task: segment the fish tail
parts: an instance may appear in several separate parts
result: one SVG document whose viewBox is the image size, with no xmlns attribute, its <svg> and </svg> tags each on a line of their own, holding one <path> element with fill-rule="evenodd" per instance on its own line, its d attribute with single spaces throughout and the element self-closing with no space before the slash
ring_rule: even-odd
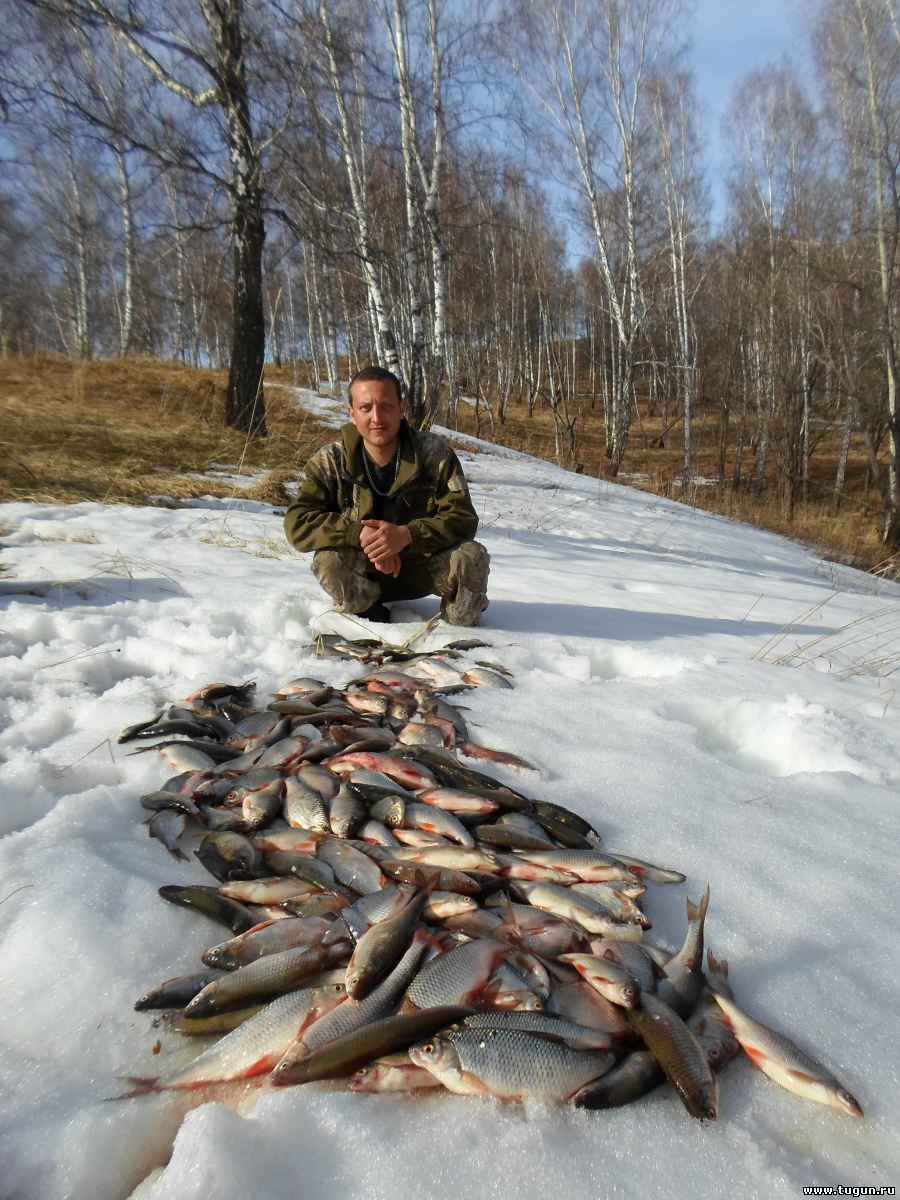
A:
<svg viewBox="0 0 900 1200">
<path fill-rule="evenodd" d="M 708 882 L 703 897 L 699 903 L 695 903 L 689 897 L 687 900 L 687 913 L 689 923 L 698 921 L 702 924 L 705 920 L 709 904 L 710 896 L 710 890 Z"/>
<path fill-rule="evenodd" d="M 709 969 L 712 974 L 724 980 L 728 980 L 729 970 L 729 965 L 727 960 L 723 959 L 717 959 L 711 950 L 707 950 L 707 957 Z"/>
</svg>

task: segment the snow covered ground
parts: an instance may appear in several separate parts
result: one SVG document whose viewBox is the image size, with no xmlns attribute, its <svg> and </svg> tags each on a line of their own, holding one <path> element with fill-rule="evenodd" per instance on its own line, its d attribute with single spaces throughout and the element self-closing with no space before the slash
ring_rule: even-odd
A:
<svg viewBox="0 0 900 1200">
<path fill-rule="evenodd" d="M 226 1103 L 160 1095 L 110 1104 L 121 1074 L 154 1074 L 197 1051 L 154 1029 L 132 1003 L 150 984 L 194 970 L 217 930 L 202 919 L 161 902 L 160 884 L 209 880 L 199 863 L 177 865 L 143 828 L 137 798 L 168 774 L 156 754 L 126 756 L 117 732 L 208 681 L 257 679 L 260 695 L 301 672 L 342 684 L 359 668 L 309 657 L 310 634 L 334 621 L 308 567 L 283 541 L 280 517 L 265 505 L 235 498 L 170 509 L 12 504 L 0 507 L 6 573 L 0 585 L 0 919 L 0 1197 L 21 1200 L 125 1197 L 136 1187 L 141 1200 L 361 1197 L 498 1197 L 799 1196 L 804 1184 L 900 1184 L 900 1057 L 896 1052 L 900 718 L 895 656 L 900 636 L 900 587 L 830 564 L 782 539 L 631 490 L 562 471 L 516 453 L 482 445 L 462 454 L 493 565 L 485 635 L 517 680 L 515 692 L 477 691 L 465 696 L 479 742 L 520 753 L 543 767 L 530 792 L 562 802 L 594 821 L 610 847 L 683 870 L 687 885 L 652 890 L 650 911 L 659 940 L 681 942 L 686 897 L 712 886 L 707 944 L 730 961 L 736 997 L 754 1015 L 790 1033 L 836 1071 L 867 1112 L 859 1122 L 793 1098 L 739 1060 L 721 1076 L 720 1121 L 702 1128 L 665 1088 L 639 1104 L 607 1113 L 508 1108 L 448 1094 L 406 1098 L 353 1095 L 324 1084 L 254 1095 L 238 1113 Z M 401 641 L 437 610 L 436 599 L 409 604 L 391 634 Z"/>
</svg>

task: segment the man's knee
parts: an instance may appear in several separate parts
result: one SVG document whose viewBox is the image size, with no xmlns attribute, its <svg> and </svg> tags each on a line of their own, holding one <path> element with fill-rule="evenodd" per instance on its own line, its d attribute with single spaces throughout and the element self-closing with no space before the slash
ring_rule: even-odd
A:
<svg viewBox="0 0 900 1200">
<path fill-rule="evenodd" d="M 333 599 L 337 608 L 345 612 L 356 613 L 363 612 L 380 599 L 381 589 L 378 582 L 368 574 L 368 560 L 361 550 L 353 548 L 318 550 L 313 557 L 312 571 L 321 586 Z"/>
<path fill-rule="evenodd" d="M 467 626 L 478 625 L 482 611 L 487 607 L 487 584 L 490 566 L 489 555 L 484 545 L 470 540 L 454 548 L 450 556 L 447 586 L 441 590 L 443 615 L 452 624 Z"/>
<path fill-rule="evenodd" d="M 487 580 L 489 575 L 490 563 L 489 554 L 483 545 L 475 541 L 467 541 L 455 547 L 451 554 L 451 573 L 455 575 L 468 586 L 474 586 L 481 585 L 481 590 L 486 591 Z"/>
</svg>

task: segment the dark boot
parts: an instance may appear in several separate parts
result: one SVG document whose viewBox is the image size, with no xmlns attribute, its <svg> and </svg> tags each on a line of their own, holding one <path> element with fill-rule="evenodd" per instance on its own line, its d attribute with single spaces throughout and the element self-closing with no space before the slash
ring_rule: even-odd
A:
<svg viewBox="0 0 900 1200">
<path fill-rule="evenodd" d="M 390 623 L 391 615 L 389 608 L 384 604 L 380 602 L 376 602 L 364 611 L 354 615 L 376 623 Z"/>
</svg>

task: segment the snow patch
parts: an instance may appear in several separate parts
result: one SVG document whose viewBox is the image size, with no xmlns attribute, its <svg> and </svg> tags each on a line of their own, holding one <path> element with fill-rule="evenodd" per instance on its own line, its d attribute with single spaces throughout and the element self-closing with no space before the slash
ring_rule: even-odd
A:
<svg viewBox="0 0 900 1200">
<path fill-rule="evenodd" d="M 900 968 L 900 895 L 896 886 L 900 729 L 889 677 L 830 669 L 791 652 L 837 636 L 855 621 L 865 633 L 900 596 L 900 586 L 842 570 L 838 580 L 812 553 L 775 536 L 467 438 L 476 454 L 463 454 L 492 567 L 483 656 L 515 671 L 513 691 L 477 690 L 460 699 L 475 740 L 534 761 L 539 777 L 496 771 L 515 786 L 567 805 L 596 823 L 609 847 L 686 871 L 687 886 L 654 889 L 649 906 L 655 940 L 677 947 L 685 934 L 685 899 L 712 885 L 708 943 L 731 963 L 735 992 L 751 1012 L 790 1033 L 835 1069 L 867 1109 L 860 1123 L 789 1097 L 741 1062 L 724 1073 L 718 1127 L 700 1128 L 665 1088 L 638 1105 L 607 1113 L 517 1109 L 447 1095 L 412 1098 L 354 1096 L 322 1084 L 273 1095 L 259 1088 L 234 1112 L 235 1096 L 148 1096 L 112 1105 L 122 1074 L 150 1074 L 197 1053 L 131 1007 L 148 986 L 198 968 L 200 952 L 222 937 L 218 927 L 158 899 L 162 884 L 210 881 L 197 861 L 176 864 L 147 834 L 137 800 L 168 774 L 156 753 L 131 756 L 115 740 L 123 728 L 212 680 L 257 680 L 260 698 L 293 675 L 311 675 L 339 686 L 363 671 L 360 665 L 314 657 L 313 633 L 334 618 L 309 564 L 284 544 L 280 513 L 259 502 L 196 499 L 187 507 L 4 504 L 4 560 L 14 572 L 0 583 L 0 831 L 0 981 L 5 1005 L 0 1037 L 0 1135 L 4 1148 L 1 1192 L 23 1200 L 199 1197 L 327 1200 L 336 1195 L 520 1195 L 793 1197 L 810 1182 L 884 1184 L 900 1173 L 900 1074 L 891 1019 Z M 438 608 L 431 597 L 399 606 L 389 635 L 401 642 Z M 316 398 L 317 411 L 343 423 L 343 402 Z M 426 644 L 442 645 L 460 632 L 439 626 Z"/>
</svg>

